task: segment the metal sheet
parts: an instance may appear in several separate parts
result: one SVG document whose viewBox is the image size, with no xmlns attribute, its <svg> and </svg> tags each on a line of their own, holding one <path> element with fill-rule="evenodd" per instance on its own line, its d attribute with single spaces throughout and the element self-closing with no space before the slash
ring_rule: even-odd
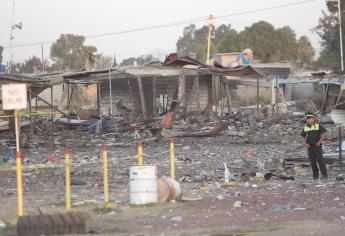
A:
<svg viewBox="0 0 345 236">
<path fill-rule="evenodd" d="M 344 125 L 345 123 L 345 110 L 339 110 L 333 109 L 332 111 L 331 109 L 331 114 L 330 114 L 332 119 L 336 124 L 340 124 Z"/>
</svg>

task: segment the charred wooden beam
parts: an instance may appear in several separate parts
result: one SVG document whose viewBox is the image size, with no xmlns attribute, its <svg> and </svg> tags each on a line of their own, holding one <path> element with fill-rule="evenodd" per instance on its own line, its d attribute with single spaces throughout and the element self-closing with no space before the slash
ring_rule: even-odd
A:
<svg viewBox="0 0 345 236">
<path fill-rule="evenodd" d="M 142 79 L 139 75 L 137 78 L 139 90 L 139 92 L 141 100 L 141 106 L 144 119 L 147 120 L 148 118 L 147 110 L 146 105 L 144 93 L 143 88 Z"/>
<path fill-rule="evenodd" d="M 181 113 L 183 118 L 184 118 L 185 120 L 187 111 L 186 96 L 186 91 L 185 80 L 186 78 L 184 74 L 182 73 L 179 78 L 179 91 L 180 109 L 180 113 Z"/>
<path fill-rule="evenodd" d="M 156 102 L 157 94 L 156 81 L 156 77 L 153 77 L 152 80 L 152 91 L 153 97 L 152 101 L 153 109 L 153 115 L 154 117 L 157 113 L 157 104 Z"/>
<path fill-rule="evenodd" d="M 194 86 L 193 86 L 195 91 L 193 92 L 195 92 L 197 107 L 198 111 L 201 112 L 200 96 L 200 79 L 198 74 L 196 77 L 195 75 L 193 82 Z"/>
</svg>

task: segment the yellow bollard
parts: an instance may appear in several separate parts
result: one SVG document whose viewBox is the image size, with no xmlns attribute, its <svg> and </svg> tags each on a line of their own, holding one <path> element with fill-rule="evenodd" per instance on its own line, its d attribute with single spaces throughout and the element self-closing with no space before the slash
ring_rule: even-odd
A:
<svg viewBox="0 0 345 236">
<path fill-rule="evenodd" d="M 105 204 L 106 206 L 109 201 L 109 197 L 108 184 L 108 165 L 107 150 L 106 145 L 103 145 L 102 148 L 103 166 L 104 172 L 103 170 L 104 176 L 103 175 L 104 185 L 104 198 Z"/>
<path fill-rule="evenodd" d="M 175 168 L 174 153 L 174 139 L 172 136 L 170 139 L 170 164 L 171 178 L 174 179 L 175 179 Z"/>
<path fill-rule="evenodd" d="M 22 180 L 22 167 L 21 158 L 21 154 L 20 152 L 16 152 L 16 166 L 17 182 L 17 186 L 18 204 L 18 216 L 23 216 L 23 197 Z"/>
<path fill-rule="evenodd" d="M 71 168 L 70 157 L 70 153 L 71 153 L 69 148 L 68 147 L 65 151 L 65 168 L 66 168 L 65 172 L 65 176 L 66 194 L 66 209 L 69 210 L 71 209 L 71 198 L 70 181 L 70 174 Z"/>
<path fill-rule="evenodd" d="M 138 165 L 143 165 L 143 142 L 141 141 L 139 141 L 138 146 Z"/>
</svg>

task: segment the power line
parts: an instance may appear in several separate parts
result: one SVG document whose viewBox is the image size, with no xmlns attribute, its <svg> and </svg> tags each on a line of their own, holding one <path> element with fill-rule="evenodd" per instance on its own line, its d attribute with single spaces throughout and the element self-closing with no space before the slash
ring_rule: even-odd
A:
<svg viewBox="0 0 345 236">
<path fill-rule="evenodd" d="M 311 2 L 318 1 L 316 0 L 305 0 L 307 1 L 303 1 L 291 3 L 280 5 L 275 6 L 271 7 L 258 9 L 254 10 L 250 10 L 237 13 L 230 14 L 217 17 L 213 17 L 216 19 L 224 18 L 234 16 L 249 14 L 254 13 L 265 11 L 282 8 L 292 6 L 299 5 Z"/>
<path fill-rule="evenodd" d="M 85 36 L 86 39 L 103 37 L 108 36 L 124 34 L 137 32 L 156 29 L 163 28 L 171 27 L 188 23 L 193 23 L 197 22 L 206 21 L 206 20 L 208 16 L 202 16 L 204 17 L 200 17 L 189 19 L 183 20 L 170 23 L 163 24 L 152 26 L 136 28 L 133 29 L 114 32 L 99 34 L 97 34 Z M 213 18 L 215 19 L 219 19 L 242 15 L 250 14 L 260 12 L 272 10 L 282 8 L 299 5 L 316 1 L 318 0 L 304 0 L 306 1 L 301 1 L 287 4 L 279 5 L 271 7 L 263 8 L 252 10 L 244 11 L 216 17 Z M 44 44 L 49 44 L 55 42 L 55 40 L 46 40 L 48 41 L 39 42 L 35 42 L 19 44 L 14 45 L 10 47 L 10 46 L 5 47 L 6 49 L 9 48 L 17 48 L 21 47 L 34 46 Z"/>
</svg>

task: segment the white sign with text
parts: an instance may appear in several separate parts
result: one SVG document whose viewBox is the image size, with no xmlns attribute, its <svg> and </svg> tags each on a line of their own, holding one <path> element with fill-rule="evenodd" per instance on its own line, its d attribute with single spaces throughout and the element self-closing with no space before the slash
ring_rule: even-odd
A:
<svg viewBox="0 0 345 236">
<path fill-rule="evenodd" d="M 6 85 L 2 85 L 1 90 L 2 88 L 2 100 L 3 110 L 12 110 L 23 109 L 27 108 L 27 89 L 26 84 L 8 84 Z"/>
</svg>

